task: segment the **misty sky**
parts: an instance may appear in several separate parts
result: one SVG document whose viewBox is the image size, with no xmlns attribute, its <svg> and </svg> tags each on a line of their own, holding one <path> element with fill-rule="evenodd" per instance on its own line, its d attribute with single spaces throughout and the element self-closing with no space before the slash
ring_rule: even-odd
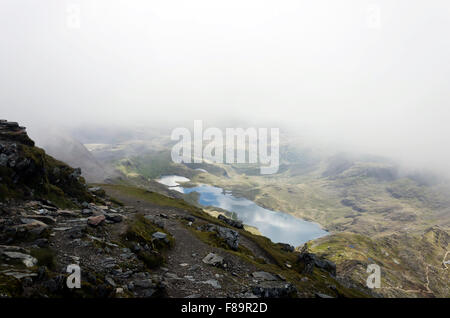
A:
<svg viewBox="0 0 450 318">
<path fill-rule="evenodd" d="M 129 123 L 176 125 L 178 120 L 240 119 L 255 123 L 273 121 L 308 131 L 316 137 L 354 149 L 387 155 L 418 165 L 429 165 L 450 171 L 450 2 L 446 0 L 371 0 L 318 0 L 312 1 L 216 0 L 126 0 L 0 0 L 0 117 L 19 122 L 31 128 L 40 121 L 47 125 L 75 126 L 82 123 L 96 124 Z"/>
</svg>

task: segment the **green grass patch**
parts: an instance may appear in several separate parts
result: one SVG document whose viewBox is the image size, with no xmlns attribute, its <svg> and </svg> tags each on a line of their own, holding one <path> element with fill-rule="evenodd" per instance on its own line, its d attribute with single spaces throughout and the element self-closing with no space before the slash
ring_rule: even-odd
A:
<svg viewBox="0 0 450 318">
<path fill-rule="evenodd" d="M 137 257 L 150 269 L 156 268 L 164 264 L 165 260 L 164 252 L 174 246 L 175 242 L 173 237 L 162 229 L 158 227 L 145 218 L 143 215 L 139 214 L 129 223 L 125 232 L 122 237 L 122 243 L 129 248 L 132 249 L 134 244 L 139 243 L 142 249 L 136 253 Z M 167 234 L 167 242 L 160 240 L 153 240 L 152 235 L 156 232 L 162 232 Z M 149 250 L 143 249 L 145 245 L 150 246 Z"/>
<path fill-rule="evenodd" d="M 30 253 L 30 254 L 38 260 L 38 266 L 45 266 L 49 269 L 53 270 L 56 266 L 56 255 L 54 251 L 52 249 L 48 248 L 41 248 L 37 249 L 32 249 Z"/>
</svg>

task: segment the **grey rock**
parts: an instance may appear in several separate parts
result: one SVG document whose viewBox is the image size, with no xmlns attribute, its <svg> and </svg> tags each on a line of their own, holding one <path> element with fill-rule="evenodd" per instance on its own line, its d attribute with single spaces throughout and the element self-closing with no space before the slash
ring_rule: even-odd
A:
<svg viewBox="0 0 450 318">
<path fill-rule="evenodd" d="M 84 237 L 86 233 L 86 226 L 76 226 L 78 227 L 74 227 L 68 230 L 67 233 L 68 233 L 70 238 L 73 239 L 79 239 Z"/>
<path fill-rule="evenodd" d="M 315 297 L 318 298 L 335 298 L 326 294 L 320 293 L 315 293 Z"/>
<path fill-rule="evenodd" d="M 206 226 L 206 231 L 212 232 L 216 232 L 218 236 L 218 237 L 222 238 L 226 243 L 232 250 L 238 250 L 239 242 L 239 233 L 235 231 L 228 228 L 219 226 L 213 224 L 209 224 L 207 225 Z"/>
<path fill-rule="evenodd" d="M 142 293 L 142 297 L 146 298 L 150 298 L 151 297 L 155 294 L 156 290 L 152 288 L 151 288 L 144 290 Z"/>
<path fill-rule="evenodd" d="M 24 219 L 22 220 L 24 224 L 15 226 L 14 228 L 15 228 L 17 232 L 23 232 L 21 233 L 27 232 L 36 235 L 40 235 L 49 227 L 45 223 L 35 220 L 28 219 Z"/>
<path fill-rule="evenodd" d="M 164 274 L 164 275 L 167 279 L 174 280 L 182 279 L 176 275 L 177 274 L 167 272 L 167 273 Z"/>
<path fill-rule="evenodd" d="M 267 272 L 261 271 L 257 271 L 259 272 L 253 272 L 252 275 L 255 279 L 262 281 L 276 281 L 279 279 L 272 274 Z"/>
<path fill-rule="evenodd" d="M 188 270 L 191 271 L 195 271 L 201 268 L 201 266 L 197 264 L 192 265 Z"/>
<path fill-rule="evenodd" d="M 167 234 L 160 232 L 155 232 L 154 234 L 153 232 L 152 238 L 155 239 L 159 240 L 163 240 L 167 238 Z"/>
<path fill-rule="evenodd" d="M 214 266 L 219 266 L 223 265 L 224 259 L 222 256 L 212 253 L 209 253 L 202 261 L 206 264 Z"/>
<path fill-rule="evenodd" d="M 25 278 L 30 278 L 39 276 L 38 275 L 38 274 L 27 271 L 20 271 L 8 270 L 4 270 L 6 271 L 2 271 L 2 274 L 7 276 L 11 276 L 19 280 L 21 280 Z"/>
<path fill-rule="evenodd" d="M 37 259 L 27 254 L 22 253 L 18 252 L 4 251 L 3 250 L 2 255 L 5 257 L 14 261 L 19 261 L 23 263 L 26 267 L 32 267 L 37 264 Z"/>
<path fill-rule="evenodd" d="M 91 216 L 93 213 L 94 212 L 90 209 L 83 209 L 81 212 L 83 216 Z"/>
<path fill-rule="evenodd" d="M 297 293 L 297 290 L 292 284 L 272 281 L 264 281 L 257 285 L 252 287 L 251 292 L 255 295 L 259 297 L 266 298 L 287 298 L 292 296 Z"/>
<path fill-rule="evenodd" d="M 217 280 L 211 279 L 203 282 L 202 283 L 210 285 L 216 289 L 220 289 L 221 287 L 220 283 Z"/>
<path fill-rule="evenodd" d="M 105 213 L 106 220 L 110 221 L 114 223 L 119 223 L 123 221 L 123 216 L 119 214 L 115 213 L 116 214 L 110 213 L 106 214 Z"/>
<path fill-rule="evenodd" d="M 244 227 L 242 223 L 242 222 L 228 218 L 223 215 L 219 215 L 218 218 L 226 223 L 231 226 L 239 229 L 243 229 Z"/>
<path fill-rule="evenodd" d="M 48 239 L 42 238 L 38 239 L 33 243 L 36 245 L 41 248 L 45 248 L 49 246 L 49 243 Z"/>
<path fill-rule="evenodd" d="M 66 217 L 70 217 L 74 218 L 79 216 L 78 213 L 74 212 L 75 211 L 65 210 L 58 210 L 57 213 L 59 216 Z"/>
<path fill-rule="evenodd" d="M 141 251 L 142 248 L 141 247 L 139 243 L 132 242 L 131 249 L 132 251 L 136 253 L 140 251 Z"/>
<path fill-rule="evenodd" d="M 26 220 L 28 223 L 32 223 L 34 219 L 35 220 L 42 222 L 48 225 L 52 225 L 56 223 L 56 219 L 50 216 L 38 215 L 28 215 L 21 219 L 22 222 L 26 224 L 26 222 L 22 221 L 22 220 Z"/>
<path fill-rule="evenodd" d="M 113 287 L 117 286 L 116 285 L 116 284 L 113 279 L 109 276 L 105 276 L 105 281 L 110 285 Z"/>
<path fill-rule="evenodd" d="M 282 250 L 289 252 L 294 252 L 295 250 L 294 246 L 293 246 L 289 244 L 281 243 L 276 244 L 280 246 Z"/>
<path fill-rule="evenodd" d="M 152 280 L 150 279 L 145 279 L 143 280 L 136 281 L 135 280 L 134 285 L 139 288 L 147 289 L 153 286 Z"/>
<path fill-rule="evenodd" d="M 336 264 L 328 260 L 321 258 L 316 255 L 312 253 L 304 252 L 302 252 L 299 256 L 297 262 L 303 265 L 303 269 L 300 271 L 303 273 L 309 274 L 313 271 L 313 267 L 316 267 L 324 270 L 328 272 L 333 276 L 336 276 Z"/>
</svg>

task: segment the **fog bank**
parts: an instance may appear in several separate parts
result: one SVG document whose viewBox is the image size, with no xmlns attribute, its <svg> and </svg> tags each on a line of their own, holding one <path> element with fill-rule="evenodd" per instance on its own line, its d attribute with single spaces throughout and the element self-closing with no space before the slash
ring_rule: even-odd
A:
<svg viewBox="0 0 450 318">
<path fill-rule="evenodd" d="M 168 131 L 183 124 L 190 128 L 194 119 L 201 119 L 213 125 L 245 125 L 290 127 L 306 138 L 350 150 L 378 154 L 394 158 L 412 166 L 432 168 L 450 175 L 450 38 L 446 34 L 450 27 L 450 3 L 445 0 L 436 0 L 431 4 L 418 0 L 388 0 L 246 1 L 169 0 L 165 1 L 81 0 L 3 0 L 0 4 L 0 35 L 2 42 L 0 53 L 0 117 L 16 121 L 35 130 L 51 126 L 70 128 L 88 126 L 162 127 Z"/>
</svg>

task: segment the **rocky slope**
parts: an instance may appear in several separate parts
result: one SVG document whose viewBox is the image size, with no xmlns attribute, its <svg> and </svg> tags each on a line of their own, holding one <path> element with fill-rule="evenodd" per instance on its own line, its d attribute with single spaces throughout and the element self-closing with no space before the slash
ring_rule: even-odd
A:
<svg viewBox="0 0 450 318">
<path fill-rule="evenodd" d="M 449 297 L 450 293 L 450 272 L 446 264 L 449 249 L 450 235 L 440 227 L 434 226 L 418 234 L 398 233 L 378 238 L 370 238 L 363 235 L 351 233 L 339 233 L 313 241 L 311 249 L 318 254 L 336 263 L 338 274 L 363 285 L 367 277 L 367 268 L 369 264 L 378 264 L 381 268 L 381 288 L 377 289 L 377 293 L 386 297 Z"/>
<path fill-rule="evenodd" d="M 81 170 L 73 168 L 47 155 L 44 150 L 34 146 L 34 142 L 29 138 L 24 127 L 19 126 L 16 122 L 9 122 L 2 120 L 0 125 L 0 199 L 4 200 L 9 199 L 49 199 L 61 205 L 72 206 L 80 202 L 93 200 L 81 175 Z"/>
</svg>

